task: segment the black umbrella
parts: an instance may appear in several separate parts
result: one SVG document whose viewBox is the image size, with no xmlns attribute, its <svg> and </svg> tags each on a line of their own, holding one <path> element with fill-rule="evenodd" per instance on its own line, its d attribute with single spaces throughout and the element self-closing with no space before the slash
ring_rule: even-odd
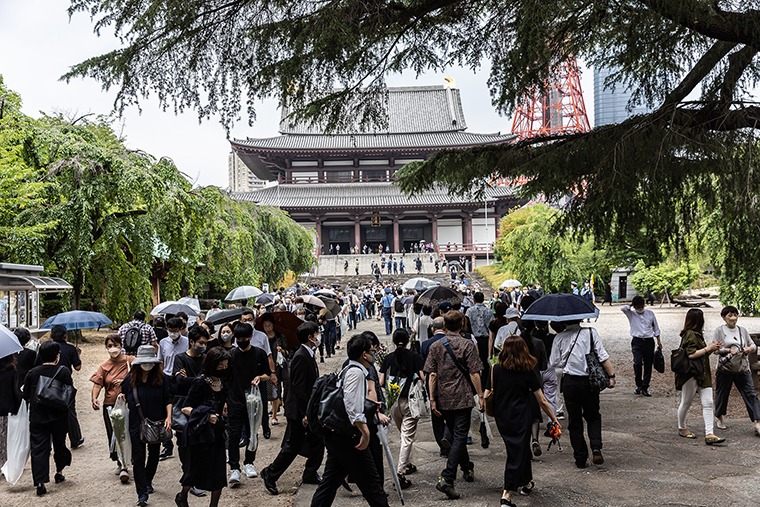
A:
<svg viewBox="0 0 760 507">
<path fill-rule="evenodd" d="M 266 293 L 261 295 L 256 298 L 256 305 L 264 306 L 268 306 L 274 303 L 275 294 L 272 294 Z"/>
<path fill-rule="evenodd" d="M 443 302 L 450 302 L 452 305 L 462 303 L 463 299 L 461 294 L 447 287 L 439 286 L 427 290 L 421 294 L 417 301 L 418 304 L 436 307 Z"/>
<path fill-rule="evenodd" d="M 327 311 L 331 316 L 327 317 L 329 319 L 333 318 L 339 315 L 342 311 L 342 307 L 338 301 L 329 297 L 323 296 L 318 296 L 320 300 L 324 303 Z"/>
<path fill-rule="evenodd" d="M 235 320 L 239 318 L 242 314 L 244 308 L 234 308 L 232 309 L 223 310 L 214 314 L 206 319 L 209 322 L 215 325 L 230 322 Z"/>
<path fill-rule="evenodd" d="M 576 321 L 593 318 L 597 318 L 599 314 L 599 309 L 592 304 L 589 300 L 585 299 L 578 295 L 564 293 L 562 294 L 550 294 L 542 297 L 531 304 L 526 310 L 522 317 L 523 320 L 534 320 L 560 322 L 565 321 Z"/>
</svg>

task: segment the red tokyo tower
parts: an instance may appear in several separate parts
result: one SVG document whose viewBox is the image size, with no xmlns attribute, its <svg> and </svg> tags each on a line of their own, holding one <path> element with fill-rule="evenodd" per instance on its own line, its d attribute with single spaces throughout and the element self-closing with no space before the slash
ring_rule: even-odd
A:
<svg viewBox="0 0 760 507">
<path fill-rule="evenodd" d="M 518 105 L 512 125 L 512 133 L 518 136 L 521 140 L 529 138 L 553 136 L 588 132 L 590 128 L 583 97 L 577 60 L 572 56 L 557 67 L 552 81 L 548 82 L 544 90 L 537 90 L 527 95 Z"/>
</svg>

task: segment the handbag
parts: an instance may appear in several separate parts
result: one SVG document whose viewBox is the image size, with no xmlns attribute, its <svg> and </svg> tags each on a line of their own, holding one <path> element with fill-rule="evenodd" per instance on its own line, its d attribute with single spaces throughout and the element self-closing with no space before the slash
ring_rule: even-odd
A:
<svg viewBox="0 0 760 507">
<path fill-rule="evenodd" d="M 743 328 L 739 328 L 739 344 L 730 346 L 731 352 L 721 355 L 718 359 L 717 369 L 723 373 L 736 374 L 743 373 L 749 370 L 749 364 L 747 356 L 744 352 L 745 343 L 743 331 Z M 734 353 L 734 348 L 737 348 L 736 353 Z"/>
<path fill-rule="evenodd" d="M 653 366 L 656 371 L 662 374 L 665 371 L 664 356 L 661 348 L 657 348 L 655 351 L 653 361 Z"/>
<path fill-rule="evenodd" d="M 681 347 L 678 348 L 671 351 L 671 371 L 677 374 L 698 377 L 702 375 L 704 371 L 703 363 L 701 359 L 690 359 L 685 350 Z"/>
<path fill-rule="evenodd" d="M 60 365 L 53 377 L 40 376 L 36 386 L 35 395 L 35 400 L 37 404 L 47 407 L 56 411 L 67 411 L 73 400 L 76 391 L 73 385 L 66 384 L 56 379 L 57 376 L 64 367 Z"/>
<path fill-rule="evenodd" d="M 431 415 L 431 409 L 426 389 L 425 390 L 424 381 L 415 375 L 415 377 L 410 388 L 408 396 L 408 403 L 410 414 L 413 418 L 428 417 Z"/>
<path fill-rule="evenodd" d="M 132 387 L 132 391 L 136 406 L 141 420 L 140 427 L 140 438 L 143 443 L 152 444 L 162 443 L 171 440 L 172 436 L 171 430 L 167 430 L 165 424 L 164 420 L 160 421 L 155 421 L 145 418 L 140 403 L 136 387 Z"/>
<path fill-rule="evenodd" d="M 610 379 L 607 373 L 601 364 L 594 346 L 594 339 L 593 334 L 589 329 L 590 335 L 590 349 L 588 354 L 586 354 L 586 359 L 589 376 L 589 382 L 593 390 L 601 392 L 608 387 Z"/>
<path fill-rule="evenodd" d="M 181 409 L 185 407 L 187 396 L 176 396 L 173 401 L 172 410 L 172 429 L 176 432 L 183 432 L 188 421 L 188 417 Z"/>
<path fill-rule="evenodd" d="M 488 394 L 484 398 L 484 407 L 486 415 L 493 417 L 494 415 L 494 396 L 493 373 L 494 367 L 491 367 L 490 376 L 490 389 Z"/>
</svg>

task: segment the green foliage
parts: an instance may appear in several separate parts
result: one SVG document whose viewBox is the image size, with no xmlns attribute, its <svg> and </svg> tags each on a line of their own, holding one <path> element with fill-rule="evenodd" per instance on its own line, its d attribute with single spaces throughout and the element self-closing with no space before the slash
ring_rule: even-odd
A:
<svg viewBox="0 0 760 507">
<path fill-rule="evenodd" d="M 699 269 L 696 264 L 685 262 L 679 262 L 667 261 L 655 266 L 645 266 L 644 262 L 639 262 L 635 267 L 635 271 L 631 278 L 631 284 L 639 293 L 644 294 L 650 291 L 658 293 L 668 293 L 671 297 L 677 296 L 684 291 L 690 288 L 699 275 Z"/>
<path fill-rule="evenodd" d="M 0 247 L 2 260 L 42 264 L 48 273 L 66 278 L 74 286 L 71 307 L 102 310 L 114 320 L 127 320 L 137 308 L 151 308 L 151 279 L 161 279 L 164 300 L 196 293 L 207 282 L 223 288 L 260 282 L 279 283 L 287 271 L 305 272 L 311 266 L 313 241 L 307 232 L 281 211 L 233 201 L 216 187 L 194 189 L 171 161 L 128 149 L 115 134 L 107 117 L 81 118 L 71 121 L 61 116 L 45 116 L 35 120 L 20 114 L 17 96 L 0 88 L 7 96 L 5 114 L 0 123 L 0 176 L 0 230 L 8 238 Z"/>
<path fill-rule="evenodd" d="M 496 240 L 495 253 L 503 262 L 503 271 L 520 280 L 525 284 L 539 282 L 550 292 L 570 291 L 570 281 L 588 279 L 593 275 L 600 283 L 609 279 L 611 271 L 622 256 L 603 250 L 595 248 L 593 238 L 582 239 L 571 231 L 562 227 L 561 212 L 544 204 L 536 204 L 514 210 L 500 220 L 500 237 Z"/>
</svg>

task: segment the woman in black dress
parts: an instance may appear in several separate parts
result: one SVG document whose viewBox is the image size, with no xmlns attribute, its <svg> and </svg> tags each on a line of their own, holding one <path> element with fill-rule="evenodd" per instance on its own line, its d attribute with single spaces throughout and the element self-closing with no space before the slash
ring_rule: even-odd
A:
<svg viewBox="0 0 760 507">
<path fill-rule="evenodd" d="M 504 475 L 504 489 L 500 504 L 511 507 L 515 505 L 510 498 L 510 491 L 518 491 L 523 495 L 528 495 L 534 488 L 531 465 L 531 426 L 533 417 L 530 407 L 530 399 L 533 395 L 538 403 L 554 423 L 558 422 L 540 387 L 540 381 L 534 370 L 537 361 L 530 353 L 524 340 L 518 336 L 510 336 L 504 342 L 498 363 L 491 370 L 492 377 L 491 388 L 484 393 L 485 397 L 494 395 L 494 416 L 499 431 L 507 447 L 507 458 Z"/>
<path fill-rule="evenodd" d="M 187 461 L 181 481 L 182 489 L 174 499 L 178 507 L 188 507 L 188 493 L 192 487 L 211 492 L 209 507 L 214 507 L 218 505 L 222 490 L 227 485 L 226 462 L 225 424 L 227 411 L 226 402 L 227 392 L 226 379 L 228 378 L 229 354 L 219 346 L 206 353 L 203 375 L 194 379 L 189 391 L 183 413 L 189 417 L 184 433 L 184 445 L 187 450 Z"/>
</svg>

